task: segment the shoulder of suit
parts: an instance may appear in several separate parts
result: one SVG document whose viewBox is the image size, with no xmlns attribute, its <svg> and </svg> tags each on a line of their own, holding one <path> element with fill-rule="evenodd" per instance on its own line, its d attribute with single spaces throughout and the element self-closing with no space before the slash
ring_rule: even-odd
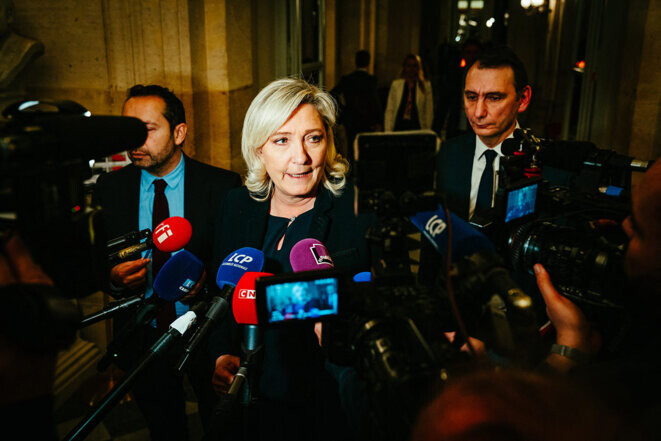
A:
<svg viewBox="0 0 661 441">
<path fill-rule="evenodd" d="M 97 180 L 97 185 L 111 185 L 116 182 L 124 180 L 124 179 L 133 178 L 139 175 L 140 170 L 136 168 L 133 164 L 128 164 L 120 169 L 113 171 L 109 173 L 105 173 L 101 174 Z"/>
<path fill-rule="evenodd" d="M 446 147 L 450 148 L 457 147 L 463 147 L 467 145 L 475 145 L 475 133 L 468 133 L 453 138 L 448 140 L 444 143 Z"/>
<path fill-rule="evenodd" d="M 186 162 L 189 167 L 195 170 L 195 173 L 201 173 L 209 176 L 213 176 L 230 181 L 234 181 L 238 180 L 240 183 L 240 177 L 237 173 L 218 167 L 213 166 L 196 160 L 186 156 Z"/>
</svg>

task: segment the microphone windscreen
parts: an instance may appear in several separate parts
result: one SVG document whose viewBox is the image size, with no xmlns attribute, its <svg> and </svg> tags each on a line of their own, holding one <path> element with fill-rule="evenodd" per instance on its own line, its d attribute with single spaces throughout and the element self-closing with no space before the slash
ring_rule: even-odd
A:
<svg viewBox="0 0 661 441">
<path fill-rule="evenodd" d="M 357 283 L 366 282 L 371 282 L 371 272 L 367 271 L 366 271 L 355 274 L 353 277 L 353 281 Z"/>
<path fill-rule="evenodd" d="M 175 301 L 188 294 L 201 277 L 204 269 L 203 263 L 194 255 L 187 250 L 183 250 L 168 259 L 155 278 L 153 285 L 154 290 L 159 297 L 167 301 Z"/>
<path fill-rule="evenodd" d="M 290 253 L 290 262 L 294 272 L 310 271 L 317 270 L 330 269 L 334 268 L 334 264 L 325 246 L 319 240 L 308 238 L 300 241 L 293 246 Z"/>
<path fill-rule="evenodd" d="M 260 277 L 272 276 L 272 273 L 254 272 L 246 272 L 237 283 L 232 300 L 232 307 L 235 320 L 238 324 L 257 325 L 258 323 L 255 292 L 255 280 Z"/>
<path fill-rule="evenodd" d="M 459 258 L 469 256 L 480 250 L 495 251 L 494 245 L 488 238 L 465 221 L 450 212 L 450 218 L 452 225 L 453 234 L 452 241 L 452 260 L 454 261 Z M 447 226 L 447 220 L 443 209 L 440 205 L 436 211 L 420 212 L 410 218 L 412 222 L 432 244 L 438 253 L 443 257 L 447 257 L 447 243 L 448 239 Z"/>
<path fill-rule="evenodd" d="M 166 219 L 157 226 L 154 230 L 152 238 L 155 247 L 163 252 L 170 253 L 180 250 L 188 244 L 192 236 L 192 227 L 189 221 L 182 217 L 175 216 Z"/>
<path fill-rule="evenodd" d="M 221 264 L 217 272 L 216 281 L 217 286 L 222 289 L 227 284 L 235 286 L 244 274 L 249 271 L 260 271 L 264 263 L 264 256 L 263 252 L 251 247 L 244 247 L 233 252 L 228 255 Z"/>
</svg>

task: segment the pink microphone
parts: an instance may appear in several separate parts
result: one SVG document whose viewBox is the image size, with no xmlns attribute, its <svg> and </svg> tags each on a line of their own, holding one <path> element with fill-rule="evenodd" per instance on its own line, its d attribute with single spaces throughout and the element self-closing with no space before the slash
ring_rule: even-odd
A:
<svg viewBox="0 0 661 441">
<path fill-rule="evenodd" d="M 315 239 L 307 238 L 296 243 L 292 248 L 290 254 L 290 262 L 294 272 L 321 270 L 334 268 L 334 264 L 325 246 L 319 240 Z"/>
</svg>

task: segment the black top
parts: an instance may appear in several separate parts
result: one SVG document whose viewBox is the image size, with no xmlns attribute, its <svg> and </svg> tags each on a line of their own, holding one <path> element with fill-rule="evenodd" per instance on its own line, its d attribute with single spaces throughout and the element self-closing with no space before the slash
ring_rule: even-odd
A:
<svg viewBox="0 0 661 441">
<path fill-rule="evenodd" d="M 420 124 L 418 115 L 418 111 L 416 103 L 416 84 L 411 89 L 411 96 L 412 104 L 411 108 L 410 119 L 404 119 L 404 115 L 407 103 L 410 86 L 408 81 L 405 81 L 399 108 L 396 117 L 394 128 L 395 131 L 418 130 L 420 129 Z"/>
<path fill-rule="evenodd" d="M 287 324 L 282 326 L 262 329 L 263 353 L 262 367 L 254 370 L 258 380 L 258 402 L 248 414 L 244 426 L 260 432 L 247 434 L 249 439 L 348 439 L 345 419 L 342 413 L 335 380 L 324 368 L 324 357 L 311 324 Z M 288 219 L 269 216 L 270 201 L 254 201 L 245 187 L 230 192 L 221 207 L 214 248 L 214 272 L 223 259 L 233 251 L 242 247 L 249 246 L 262 250 L 265 254 L 264 272 L 290 272 L 289 253 L 293 245 L 305 238 L 315 238 L 325 245 L 337 268 L 347 270 L 353 273 L 369 269 L 369 255 L 364 233 L 372 218 L 353 215 L 353 192 L 348 187 L 339 198 L 325 189 L 320 190 L 313 209 L 298 217 L 287 227 Z M 230 313 L 210 337 L 209 350 L 214 360 L 222 354 L 241 355 L 241 328 Z M 277 243 L 285 231 L 285 237 L 281 251 L 276 250 Z"/>
</svg>

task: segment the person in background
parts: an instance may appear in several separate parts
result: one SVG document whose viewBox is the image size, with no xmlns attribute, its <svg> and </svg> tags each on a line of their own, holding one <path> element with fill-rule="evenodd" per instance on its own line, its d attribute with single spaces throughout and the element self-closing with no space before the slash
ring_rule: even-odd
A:
<svg viewBox="0 0 661 441">
<path fill-rule="evenodd" d="M 378 131 L 382 130 L 382 108 L 378 96 L 376 78 L 368 72 L 371 57 L 369 51 L 361 50 L 355 54 L 355 62 L 356 70 L 349 74 L 341 77 L 340 81 L 330 92 L 340 105 L 339 124 L 344 125 L 347 133 L 348 151 L 353 152 L 353 140 L 358 133 Z M 354 155 L 349 153 L 349 159 Z"/>
<path fill-rule="evenodd" d="M 402 64 L 401 78 L 394 80 L 391 85 L 386 108 L 384 128 L 386 132 L 412 130 L 431 129 L 434 115 L 432 90 L 430 82 L 425 80 L 421 60 L 417 54 L 408 54 Z"/>
</svg>

